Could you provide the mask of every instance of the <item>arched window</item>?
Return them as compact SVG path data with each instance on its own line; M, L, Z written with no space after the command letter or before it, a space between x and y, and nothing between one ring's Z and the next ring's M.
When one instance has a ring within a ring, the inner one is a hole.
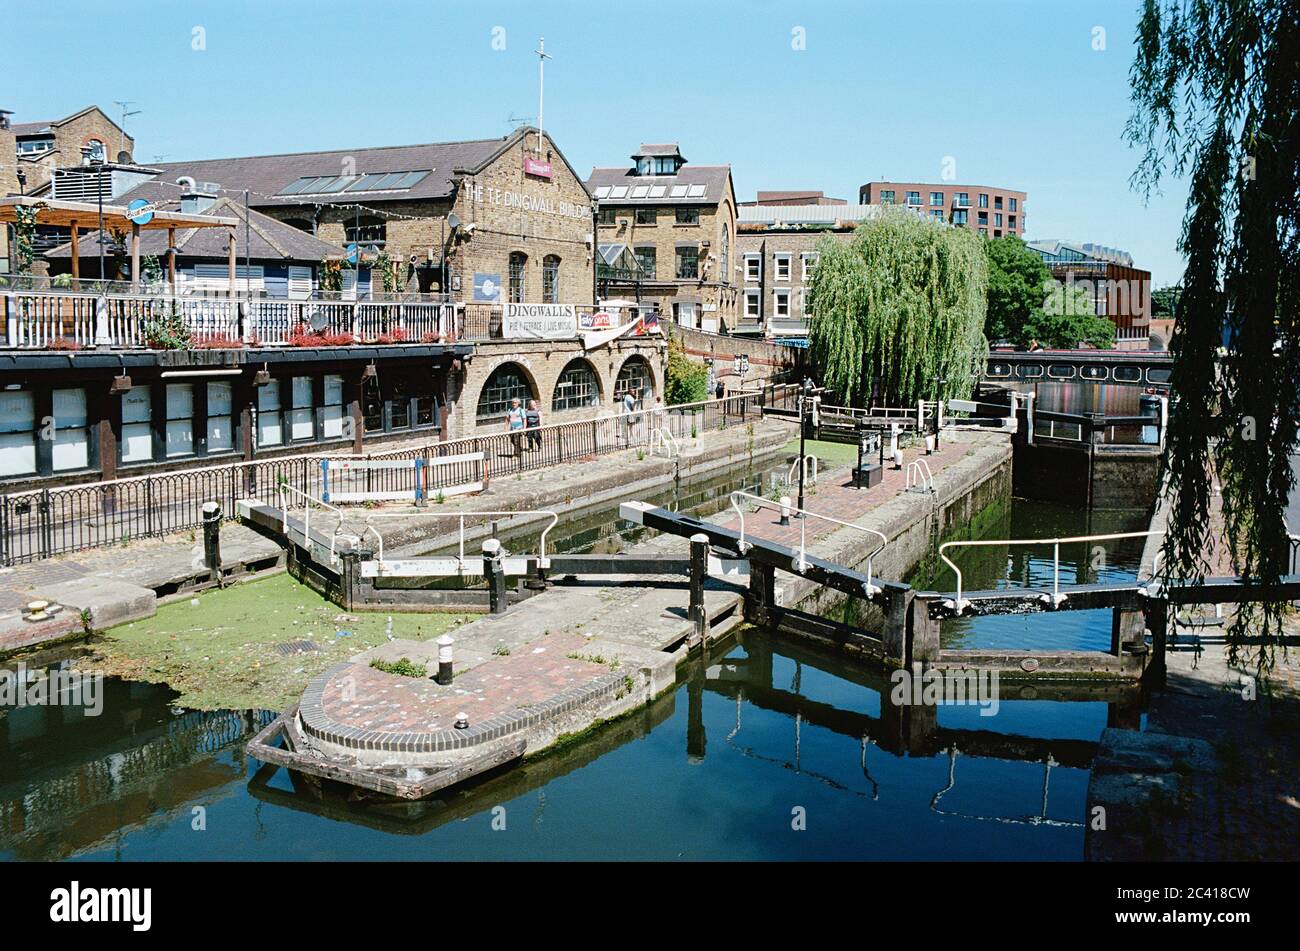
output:
M509 302L514 303L523 303L525 299L525 272L527 260L527 256L521 252L512 252L509 257Z
M590 363L583 359L575 359L566 366L557 380L551 406L552 411L559 411L582 408L595 407L600 406L600 388L598 378Z
M543 264L543 303L559 303L559 280L560 258L554 255L544 257Z
M731 282L732 278L729 265L729 226L724 222L721 236L720 249L720 272L717 278L722 282L727 283Z
M537 397L522 367L514 363L504 363L493 371L484 385L479 397L476 416L477 421L481 423L504 418L512 400L518 398L523 404Z
M614 385L614 400L619 401L627 391L640 403L640 408L646 408L652 403L654 396L654 379L649 365L644 358L634 355L626 360L619 372Z
M106 161L107 157L107 151L104 142L98 139L92 139L87 141L86 146L90 159L97 161Z
M358 218L350 218L345 223L345 243L350 244L354 243L367 250L382 250L386 242L386 222L382 218L371 216L362 216Z

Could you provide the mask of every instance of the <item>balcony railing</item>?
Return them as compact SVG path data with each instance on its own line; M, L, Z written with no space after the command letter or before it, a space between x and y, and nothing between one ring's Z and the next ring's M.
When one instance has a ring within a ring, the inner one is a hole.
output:
M452 304L428 295L383 295L383 299L352 300L311 298L306 300L277 298L93 292L68 288L18 289L0 286L0 346L9 349L79 349L84 347L147 348L159 344L153 337L161 321L179 316L196 347L250 347L270 345L311 345L423 343L503 339L502 306L493 304Z

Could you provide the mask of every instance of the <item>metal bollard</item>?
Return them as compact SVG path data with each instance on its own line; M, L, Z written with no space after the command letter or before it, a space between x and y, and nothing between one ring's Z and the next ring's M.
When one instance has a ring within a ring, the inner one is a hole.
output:
M504 567L502 563L500 542L495 538L489 538L482 543L483 571L489 592L489 609L491 614L498 615L506 611L508 604Z
M444 634L437 639L438 651L438 669L435 680L439 685L450 685L453 680L453 650L454 640L449 634Z
M215 501L209 501L202 505L203 527L204 562L209 571L211 581L221 581L220 526L222 518L222 512L220 504Z
M780 499L780 517L779 524L782 526L788 526L790 523L790 514L791 500L789 496L782 496Z

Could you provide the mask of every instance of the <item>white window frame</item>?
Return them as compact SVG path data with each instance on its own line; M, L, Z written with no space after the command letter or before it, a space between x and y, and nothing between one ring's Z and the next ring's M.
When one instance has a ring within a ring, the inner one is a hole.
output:
M791 289L774 289L773 294L773 312L772 316L775 318L790 318L792 314L791 307Z
M806 252L801 254L801 280L808 281L810 274L810 263L814 268L819 259L818 252Z
M747 282L758 282L762 280L762 268L763 264L761 254L753 253L747 253L744 255L745 265L745 278Z
M791 281L792 269L792 255L788 253L773 254L774 264L774 281L788 282Z
M761 310L761 291L757 289L746 289L745 294L745 314L747 318L750 317L761 319L762 315ZM753 311L751 314L751 303L753 306Z

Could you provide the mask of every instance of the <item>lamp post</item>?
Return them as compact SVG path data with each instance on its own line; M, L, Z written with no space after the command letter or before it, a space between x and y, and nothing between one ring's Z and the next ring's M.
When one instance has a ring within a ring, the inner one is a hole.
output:
M947 381L937 375L934 379L935 386L934 395L935 404L934 411L934 446L936 452L939 448L940 428L940 398L942 385Z
M799 419L800 425L800 444L798 468L799 472L799 483L797 507L799 511L796 517L802 518L804 505L805 454L806 414L812 388L811 378L805 377L801 390Z

